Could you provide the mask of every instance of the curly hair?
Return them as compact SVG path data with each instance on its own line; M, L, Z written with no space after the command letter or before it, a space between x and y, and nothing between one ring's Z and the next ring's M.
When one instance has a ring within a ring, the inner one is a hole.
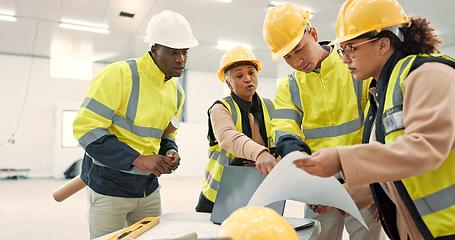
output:
M410 54L426 53L427 54L436 53L440 53L438 47L442 42L435 33L433 28L430 23L427 19L419 17L410 17L410 23L400 28L400 30L404 36L404 41L402 45L402 49L405 53Z
M385 37L389 39L393 47L397 50L401 50L408 55L417 54L422 54L440 53L438 46L442 42L434 32L434 28L430 26L430 23L425 18L417 17L410 17L410 22L407 24L399 28L404 37L403 43L395 34L390 31L381 31L379 34L374 31L363 35L357 38L365 37L372 38L381 38Z

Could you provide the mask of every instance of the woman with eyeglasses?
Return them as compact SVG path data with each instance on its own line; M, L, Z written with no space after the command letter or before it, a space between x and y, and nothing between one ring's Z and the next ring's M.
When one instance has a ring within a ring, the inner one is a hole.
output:
M354 77L359 80L371 77L375 79L370 87L370 106L364 129L363 142L367 144L322 149L316 152L308 159L294 161L295 165L311 174L323 177L328 177L341 170L349 190L370 186L379 213L378 217L390 239L455 239L455 76L455 61L450 57L438 54L438 46L441 42L436 36L433 29L425 18L407 17L399 3L394 0L347 0L339 11L337 26L337 37L331 44L341 44L338 52ZM357 195L354 198L360 208L367 206L367 202L361 203L365 196Z

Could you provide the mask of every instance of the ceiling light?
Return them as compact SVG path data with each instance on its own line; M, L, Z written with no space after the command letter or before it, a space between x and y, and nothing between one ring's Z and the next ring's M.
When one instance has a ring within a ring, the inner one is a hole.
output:
M12 22L16 21L17 17L16 19L16 16L4 15L0 15L0 20L6 21L10 21Z
M62 28L72 29L77 30L85 31L98 33L107 34L109 33L109 29L104 28L100 28L87 26L80 25L67 23L62 22L58 25Z
M218 41L216 47L218 49L225 50L229 50L236 46L241 45L243 47L251 50L252 49L250 45L249 44L237 43L232 42L228 42Z
M272 8L283 4L287 4L285 2L271 1L268 6L268 10L272 9ZM310 19L313 18L313 10L309 8L303 7L297 4L293 4L297 6L298 6L303 9L310 12Z

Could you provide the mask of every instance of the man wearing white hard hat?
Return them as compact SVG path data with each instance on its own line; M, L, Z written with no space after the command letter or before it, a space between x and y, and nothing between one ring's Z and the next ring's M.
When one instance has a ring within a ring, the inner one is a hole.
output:
M74 135L85 151L82 167L81 179L89 186L88 191L89 210L88 214L90 234L91 239L116 231L147 217L159 216L161 212L161 203L158 179L162 174L171 174L179 165L180 159L175 139L177 132L176 120L180 115L185 98L184 91L174 78L182 75L186 62L189 48L197 46L198 42L193 36L189 23L181 14L166 10L151 17L144 42L150 44L150 50L141 57L110 64L99 73L92 82L74 122Z

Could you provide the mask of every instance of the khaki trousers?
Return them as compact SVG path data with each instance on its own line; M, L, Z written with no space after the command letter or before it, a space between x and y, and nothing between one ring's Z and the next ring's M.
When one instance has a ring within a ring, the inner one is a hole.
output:
M88 218L90 237L92 239L117 231L133 224L141 220L146 217L156 217L161 215L161 210L160 187L158 187L153 193L146 197L142 198L131 198L115 197L104 195L97 193L88 187L88 201L89 205L88 212Z
M307 205L305 208L305 217L319 220L321 223L321 232L318 238L320 240L342 240L344 227L346 227L346 231L348 232L350 240L387 240L388 238L382 228L382 225L378 222L374 221L374 216L375 208L367 208L360 210L360 212L366 223L369 229L368 231L356 218L351 216L343 218L336 208L325 214L320 214L314 213Z

